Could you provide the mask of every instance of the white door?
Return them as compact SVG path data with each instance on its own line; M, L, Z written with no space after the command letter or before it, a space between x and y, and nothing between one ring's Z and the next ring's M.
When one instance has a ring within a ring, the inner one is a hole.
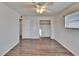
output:
M40 23L40 28L41 32L40 30L41 34L40 37L50 37L51 35L51 28L49 23L44 22L43 24L43 21L41 25Z

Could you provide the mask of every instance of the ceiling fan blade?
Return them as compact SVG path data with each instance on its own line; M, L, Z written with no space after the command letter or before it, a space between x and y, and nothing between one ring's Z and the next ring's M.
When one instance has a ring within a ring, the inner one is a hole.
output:
M44 8L49 5L54 3L52 2L46 2L43 6L42 8Z
M35 8L39 8L39 6L37 2L32 2L34 7Z
M37 10L37 8L32 8L32 10Z
M46 10L48 6L46 6L50 3L46 2L42 7L43 9L46 8Z

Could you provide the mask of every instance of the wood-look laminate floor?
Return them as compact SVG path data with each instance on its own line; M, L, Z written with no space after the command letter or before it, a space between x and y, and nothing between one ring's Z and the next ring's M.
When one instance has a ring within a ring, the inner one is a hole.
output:
M21 44L21 48L19 45L19 44L12 49L12 50L8 52L5 56L73 56L73 54L71 53L62 46L57 42L54 40L47 39L43 39L39 40L41 39L35 40L29 39L31 40L28 39L26 40L22 40Z

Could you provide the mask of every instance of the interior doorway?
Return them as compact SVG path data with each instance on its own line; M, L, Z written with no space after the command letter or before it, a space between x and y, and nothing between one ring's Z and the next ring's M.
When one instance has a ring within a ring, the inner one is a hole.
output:
M49 20L40 20L40 28L39 32L40 34L40 38L50 38L51 34L51 21Z

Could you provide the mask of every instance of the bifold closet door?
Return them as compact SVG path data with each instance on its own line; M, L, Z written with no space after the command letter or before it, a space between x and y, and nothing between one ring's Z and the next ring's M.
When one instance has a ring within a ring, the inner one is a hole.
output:
M50 25L46 24L47 25L40 25L41 31L41 37L50 37L51 30L50 29Z

